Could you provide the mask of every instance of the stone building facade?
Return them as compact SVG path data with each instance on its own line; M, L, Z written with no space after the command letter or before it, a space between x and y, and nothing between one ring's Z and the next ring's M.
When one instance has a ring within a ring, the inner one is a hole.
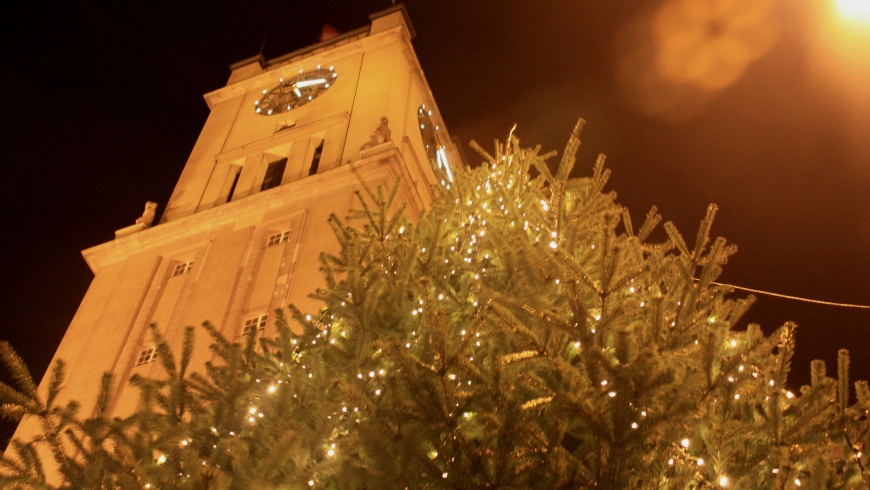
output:
M434 189L451 179L449 163L460 159L447 134L411 44L414 32L404 9L400 6L372 15L370 25L271 60L255 57L233 64L227 85L204 96L211 111L158 224L149 227L148 219L117 232L115 240L82 251L95 276L53 359L64 359L69 367L64 397L78 399L86 410L95 405L102 373L113 372L119 385L112 403L111 415L122 416L135 410L138 393L125 382L134 373L160 377L161 366L156 361L148 326L154 322L176 351L180 349L184 327L208 320L228 338L236 339L252 328L268 336L276 333L274 311L292 302L309 311L319 308L306 296L322 283L318 258L322 251L337 251L337 243L327 222L330 213L344 218L364 180L369 186L401 184L400 196L413 216L420 213L432 200ZM193 365L200 366L210 359L209 340L200 330ZM15 435L26 438L38 428L25 419Z

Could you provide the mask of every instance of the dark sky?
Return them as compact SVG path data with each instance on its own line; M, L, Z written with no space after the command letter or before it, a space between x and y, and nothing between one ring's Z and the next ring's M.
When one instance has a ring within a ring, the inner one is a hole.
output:
M417 33L415 48L449 132L464 143L474 138L486 148L518 122L517 134L526 145L561 150L577 117L587 118L578 173L588 173L597 153L606 153L613 173L611 185L638 224L653 203L692 241L709 202L721 206L713 231L739 246L721 280L742 286L835 302L870 304L870 87L870 23L858 28L836 19L826 3L781 0L709 1L709 12L679 10L689 0L504 2L488 0L409 0L406 4ZM38 377L42 375L92 277L79 251L112 239L114 230L132 223L148 200L158 201L161 212L209 111L201 95L225 85L229 64L262 52L268 59L314 43L324 22L346 31L369 24L367 14L389 7L390 1L152 1L70 2L18 2L0 11L0 53L2 192L2 301L0 338L12 341ZM746 320L759 323L768 333L789 319L799 323L794 383L808 379L810 359L823 358L834 373L837 348L853 350L853 378L870 378L870 356L865 356L870 310L839 308L760 296ZM685 47L699 33L719 41ZM738 5L730 11L714 10L721 5Z

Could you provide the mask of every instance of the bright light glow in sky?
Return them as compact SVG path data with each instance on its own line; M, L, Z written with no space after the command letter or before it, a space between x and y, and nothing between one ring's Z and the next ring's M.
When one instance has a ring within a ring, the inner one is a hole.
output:
M841 14L852 19L870 22L870 0L835 0L836 7Z

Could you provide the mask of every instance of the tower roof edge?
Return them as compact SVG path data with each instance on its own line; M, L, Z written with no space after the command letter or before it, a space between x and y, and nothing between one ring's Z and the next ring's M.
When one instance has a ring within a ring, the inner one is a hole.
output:
M399 4L369 15L369 18L372 23L373 28L378 20L389 16L395 13L401 13L401 18L410 35L411 39L416 38L416 32L411 21L408 11L402 3ZM394 27L393 23L388 27Z

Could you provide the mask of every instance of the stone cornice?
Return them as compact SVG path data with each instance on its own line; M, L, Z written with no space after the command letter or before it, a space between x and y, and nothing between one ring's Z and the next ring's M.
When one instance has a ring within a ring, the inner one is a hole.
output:
M327 171L248 196L242 199L211 208L123 237L83 250L82 254L90 269L96 274L106 266L123 260L132 255L152 250L159 254L164 249L175 248L174 243L200 234L204 235L237 223L258 222L260 217L269 210L290 205L309 206L318 202L318 196L358 182L361 175L370 181L376 181L383 177L395 178L405 174L403 157L395 145L385 145L384 151L368 155L363 158Z
M309 134L319 129L331 127L341 122L347 123L351 115L347 112L341 112L313 122L299 126L293 126L283 130L275 132L264 138L226 151L219 154L215 155L215 161L219 163L235 160L256 153L285 142L297 139L299 134Z

